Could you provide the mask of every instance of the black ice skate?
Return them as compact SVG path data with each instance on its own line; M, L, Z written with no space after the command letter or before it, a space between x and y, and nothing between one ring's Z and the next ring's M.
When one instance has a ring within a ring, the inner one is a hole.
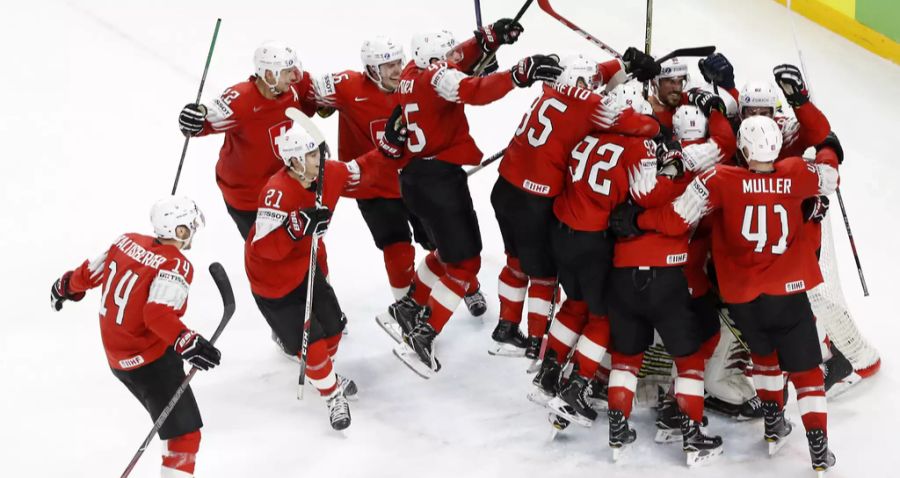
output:
M525 357L532 360L537 361L539 357L542 343L542 337L533 336L526 339L525 350Z
M330 395L326 397L326 404L328 408L332 428L339 431L348 428L351 422L351 417L349 408L349 404L344 394L344 390L339 386Z
M492 334L492 338L496 344L488 351L490 355L512 357L521 357L525 355L526 340L519 328L519 324L509 321L500 319Z
M701 424L686 417L685 416L681 427L683 443L683 449L686 453L686 462L688 466L702 465L710 462L723 453L723 442L720 436L709 436L705 434L701 428Z
M792 424L785 418L783 409L779 409L778 404L773 401L766 401L760 406L764 413L764 438L768 445L768 451L770 456L775 455L784 445L787 441L786 439L792 430Z
M394 349L394 354L411 369L422 377L428 379L435 373L440 370L441 366L434 354L433 343L437 333L428 322L424 321L417 324L409 334L403 333L403 343L397 345Z
M606 410L608 407L608 384L601 381L596 376L589 381L585 394L585 398L590 407L596 410Z
M411 332L420 319L426 307L418 305L409 295L407 295L390 305L387 312L380 314L376 317L376 321L382 329L398 343L402 342L402 334Z
M833 356L824 363L824 384L826 393L829 399L840 395L861 379L854 371L852 364L840 350L832 343L830 349ZM834 386L840 383L839 387Z
M823 478L826 470L834 466L836 462L836 456L829 450L826 436L824 430L820 429L811 429L806 432L808 441L812 467L817 473L818 477Z
M557 414L573 422L589 428L597 417L597 412L590 407L586 400L586 392L588 380L577 373L573 373L567 384L560 389L558 396L550 400L547 406Z
M681 427L685 418L673 397L665 396L658 402L657 407L656 426L657 430L655 438L655 443L672 443L682 441L682 432Z
M556 360L556 352L548 349L545 354L541 367L532 381L536 388L528 394L528 399L533 402L541 406L545 406L549 400L555 396L559 389L559 379L562 371L562 367Z
M636 431L629 427L628 421L624 416L624 412L617 410L608 410L607 414L609 421L609 438L608 443L613 453L613 462L618 461L625 450L626 446L634 442L637 436Z
M470 313L475 317L479 317L485 314L487 307L486 300L481 292L479 287L479 289L472 293L465 296L464 301Z

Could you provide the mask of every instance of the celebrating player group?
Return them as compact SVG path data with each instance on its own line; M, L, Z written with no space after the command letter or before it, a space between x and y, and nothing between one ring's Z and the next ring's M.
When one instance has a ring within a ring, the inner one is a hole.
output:
M724 54L706 52L696 60L704 81L689 89L688 55L659 60L635 47L604 63L579 55L534 54L500 69L494 54L527 33L517 19L499 19L460 43L448 30L413 35L408 52L388 35L364 40L361 69L316 75L304 70L294 48L280 42L265 42L254 53L255 72L210 101L185 105L179 115L180 132L189 137L225 136L214 173L228 212L244 242L244 266L255 302L279 348L301 363L301 389L307 380L325 400L332 428L342 430L351 425L350 402L357 394L356 382L336 372L333 362L348 320L329 281L325 236L339 198L354 198L380 252L393 299L375 319L392 340L396 357L425 379L442 370L434 344L462 302L474 316L489 314L480 286L482 238L464 166L479 166L484 157L469 132L465 106L500 102L513 89L540 86L533 101L504 149L490 199L501 232L506 260L498 275L499 307L490 355L522 358L522 368L535 374L529 399L546 411L555 430L591 425L605 412L614 461L639 437L628 421L645 388L656 409L657 442L681 442L688 465L709 463L724 452L723 439L707 430L706 407L739 420L762 420L770 454L776 453L794 429L784 413L788 382L794 384L813 469L821 474L836 463L828 444L826 391L855 375L853 366L829 338L806 293L824 282L818 259L829 195L837 189L843 151L824 114L812 102L801 70L789 64L774 66L772 77L751 79L738 91L733 66ZM220 364L220 350L182 322L194 269L184 254L206 219L192 199L172 196L152 205L152 235L124 233L97 257L64 274L51 287L51 304L58 311L66 301L80 301L89 289L102 287L100 310L101 334L111 370L156 421L185 379L182 360L203 371ZM157 433L165 443L162 477L193 477L202 424L197 401L188 386ZM335 160L312 120L337 112L339 130ZM744 355L740 370L732 365L735 349ZM425 253L416 266L416 242Z

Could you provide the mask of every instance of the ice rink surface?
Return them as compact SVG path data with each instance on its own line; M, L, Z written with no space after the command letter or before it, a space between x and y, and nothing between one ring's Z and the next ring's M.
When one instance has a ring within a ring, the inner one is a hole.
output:
M61 273L100 253L123 231L149 232L148 207L170 190L182 144L175 120L180 107L194 99L216 16L224 19L203 98L207 99L252 74L252 51L265 39L282 39L294 44L306 70L317 74L360 68L359 45L367 36L388 33L406 45L413 32L445 28L466 39L474 26L472 3L420 1L246 2L227 1L156 2L72 0L7 3L0 20L4 99L0 117L4 233L1 240L3 313L0 322L0 477L118 477L151 425L144 411L108 370L96 324L98 292L56 314L47 307L48 287ZM813 477L801 428L777 458L767 459L760 423L736 424L711 415L711 430L725 438L725 456L711 467L687 470L679 447L653 444L651 411L640 408L633 417L639 440L625 461L612 465L603 420L592 429L571 430L550 444L546 414L524 398L531 385L523 359L492 358L486 352L497 312L496 277L503 260L502 245L488 197L497 169L485 170L470 180L485 244L480 278L491 309L485 323L459 310L436 343L443 370L431 381L422 381L391 355L392 342L372 320L391 300L381 259L352 200L342 201L327 236L332 281L351 324L335 368L358 382L361 400L350 404L354 423L344 435L331 431L323 401L310 392L302 403L294 399L298 367L275 352L267 326L253 304L243 269L242 244L213 179L221 136L192 140L178 191L198 201L209 220L188 255L197 268L186 322L210 336L222 313L219 297L205 269L211 261L222 261L233 280L239 310L220 341L224 364L192 382L205 420L197 477L441 477L446 476ZM843 287L860 329L883 356L882 372L829 405L831 445L839 461L829 477L892 477L900 418L896 405L898 388L897 249L900 175L896 142L900 119L900 68L800 17L796 24L817 102L845 144L842 187L872 296L863 298L836 205L832 208ZM773 65L798 61L785 8L769 0L665 0L655 2L653 52L660 55L678 47L714 44L734 62L738 85L750 79L770 79ZM556 0L557 10L619 50L643 45L644 1ZM608 56L534 7L523 17L523 40L498 54L503 69L528 54L583 52L602 60ZM535 86L488 106L468 108L472 134L486 155L504 148L539 87ZM520 1L484 0L485 21L514 16ZM132 476L158 477L159 447L155 440ZM334 146L337 121L316 119ZM793 401L787 411L799 427L799 414Z

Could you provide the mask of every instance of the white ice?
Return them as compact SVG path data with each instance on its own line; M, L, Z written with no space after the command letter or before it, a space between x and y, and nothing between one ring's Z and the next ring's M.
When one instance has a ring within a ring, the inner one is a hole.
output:
M262 40L280 38L295 44L306 70L321 73L360 68L359 45L366 36L387 33L406 43L415 31L445 27L466 38L475 24L471 2L381 1L288 2L71 0L5 3L0 20L3 96L0 123L3 214L0 285L5 306L0 323L0 477L117 477L151 426L147 415L107 368L96 325L98 293L55 314L47 305L48 287L58 275L103 250L122 231L149 232L148 210L153 201L169 193L182 144L175 120L179 108L194 99L215 18L224 20L203 97L208 98L252 74L251 52ZM219 343L224 356L221 368L198 375L193 383L205 420L197 477L366 476L600 476L783 477L812 476L801 428L777 458L767 459L760 423L735 424L713 416L711 428L725 437L726 453L714 466L688 471L677 446L655 446L650 411L638 410L634 417L640 440L624 462L612 465L603 421L593 429L568 432L549 444L546 414L524 398L531 384L522 359L492 358L486 352L497 309L496 276L503 259L502 245L488 197L497 170L486 170L470 180L485 242L481 280L491 304L487 322L458 311L437 342L443 369L433 381L422 381L391 355L392 343L372 320L391 300L380 257L352 200L342 202L327 237L332 280L350 321L350 335L342 342L337 370L356 379L362 400L352 404L353 424L344 435L330 430L324 404L311 390L301 403L294 398L298 367L275 352L266 324L254 306L243 270L242 245L215 186L213 168L222 138L192 140L178 192L194 197L206 212L209 226L199 234L190 257L199 269L218 259L228 269L237 295L238 311ZM861 330L883 355L881 374L830 404L830 442L839 459L830 477L890 477L900 420L891 393L898 393L896 273L900 174L896 162L900 74L897 66L806 20L796 20L816 100L844 142L843 190L872 296L863 298L836 206L832 208L844 289ZM671 0L655 2L653 52L661 54L678 47L714 44L735 63L739 83L754 78L769 79L774 64L798 61L785 8L770 0ZM644 2L555 0L558 10L618 49L643 45ZM526 30L521 41L498 55L504 69L527 54L584 52L603 60L608 56L533 6L523 19ZM469 109L471 130L487 155L505 146L538 88L514 92L494 105ZM186 322L208 336L215 327L222 308L206 272L196 275ZM159 447L155 440L132 476L158 477ZM514 15L520 1L483 1L485 20ZM336 119L318 120L334 144ZM800 425L794 402L788 414Z

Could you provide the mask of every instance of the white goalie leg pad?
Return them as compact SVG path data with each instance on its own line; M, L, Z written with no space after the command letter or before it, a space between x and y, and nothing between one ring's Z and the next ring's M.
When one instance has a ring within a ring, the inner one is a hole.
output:
M163 466L161 469L161 478L193 478L194 475L183 471Z
M740 360L735 358L742 353L742 347L728 327L723 325L720 334L720 339L714 352L707 362L704 375L706 391L711 395L727 403L735 405L740 405L756 395L756 391L752 382L737 365Z

